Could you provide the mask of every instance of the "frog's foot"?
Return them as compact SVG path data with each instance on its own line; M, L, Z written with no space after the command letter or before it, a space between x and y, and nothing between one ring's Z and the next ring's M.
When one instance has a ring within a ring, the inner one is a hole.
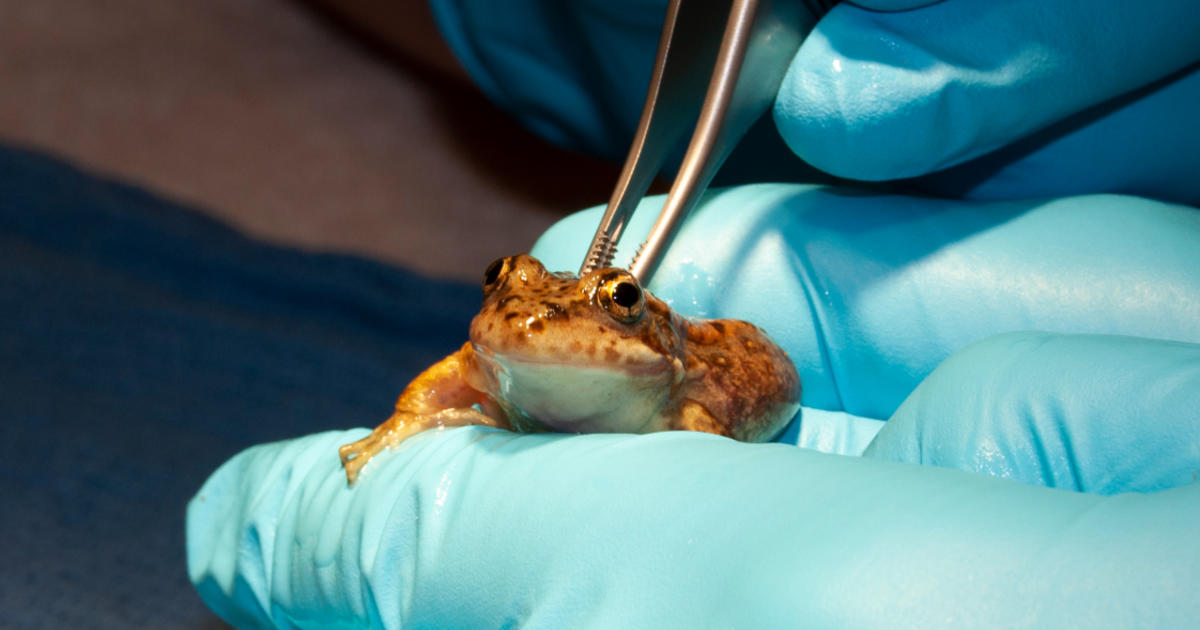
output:
M702 405L690 399L683 402L674 421L667 428L674 430L685 430L723 435L733 437L732 428L729 422L723 421L711 413Z
M402 412L396 412L386 421L364 438L339 448L339 455L349 484L353 485L361 471L373 457L413 435L438 425L431 417Z
M341 446L338 451L347 478L348 484L352 486L355 482L361 469L365 466L374 455L383 450L386 446L381 437L381 431L377 429L364 438L352 443Z
M426 415L421 415L404 412L397 412L365 438L339 447L339 454L349 485L353 486L362 468L376 455L416 434L432 428L445 428L469 425L482 425L507 428L507 424L490 417L472 408L466 409L449 409Z

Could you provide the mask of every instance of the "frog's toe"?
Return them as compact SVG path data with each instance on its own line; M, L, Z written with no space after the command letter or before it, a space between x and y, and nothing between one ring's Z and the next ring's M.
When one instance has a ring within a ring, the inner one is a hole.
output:
M364 438L352 443L341 446L338 451L349 485L354 484L361 470L369 461L375 455L383 448L377 433L374 432Z

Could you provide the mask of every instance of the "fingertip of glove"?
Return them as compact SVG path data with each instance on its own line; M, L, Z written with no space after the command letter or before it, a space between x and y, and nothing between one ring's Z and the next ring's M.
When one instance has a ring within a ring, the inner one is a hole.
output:
M773 113L778 131L793 152L814 167L840 177L868 181L881 181L916 176L941 168L951 138L945 132L946 106L954 103L953 93L946 90L946 74L936 69L937 60L929 59L931 68L913 71L879 62L876 53L859 56L838 51L823 33L814 32L802 47L780 87ZM901 46L898 41L884 46Z
M188 504L186 520L186 539L189 573L194 583L212 570L223 549L233 548L238 543L230 536L237 537L245 521L253 518L252 511L262 508L264 502L270 502L291 485L292 477L298 472L326 474L330 470L339 468L337 447L363 436L365 428L346 431L331 431L290 440L254 446L237 454L212 473Z
M1179 447L1181 436L1194 434L1200 360L1200 346L1182 342L1128 336L1021 331L998 334L969 345L945 360L903 403L865 453L874 458L957 468L1049 487L1094 493L1152 492L1193 483L1198 454L1191 447Z
M276 556L276 529L281 526L282 507L291 495L316 475L324 480L334 475L341 484L345 484L337 454L337 446L362 437L368 430L354 429L346 431L331 431L290 440L254 446L237 454L214 471L188 504L185 531L188 575L198 594L213 612L235 627L268 627L272 625L270 566Z

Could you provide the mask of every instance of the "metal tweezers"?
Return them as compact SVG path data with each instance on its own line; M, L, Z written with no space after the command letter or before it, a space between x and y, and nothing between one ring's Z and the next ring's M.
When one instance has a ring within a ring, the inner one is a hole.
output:
M773 102L788 66L807 33L837 0L670 0L653 72L636 135L616 186L581 267L580 274L611 265L623 231L659 170L689 124L696 120L692 137L663 207L648 236L635 255L629 270L644 286L654 272L666 248L730 151ZM728 13L725 24L713 17Z

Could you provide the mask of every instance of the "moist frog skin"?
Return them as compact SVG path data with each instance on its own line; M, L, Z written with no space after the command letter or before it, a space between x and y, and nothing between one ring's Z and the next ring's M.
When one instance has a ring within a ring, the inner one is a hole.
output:
M469 340L460 349L424 371L401 392L392 415L367 437L338 449L350 484L374 455L428 428L479 424L523 432L550 431L573 433L608 432L644 433L667 430L691 430L718 434L749 442L768 441L792 418L799 406L801 387L795 367L785 353L757 327L745 321L688 319L670 310L665 303L643 289L632 275L620 268L599 269L579 277L569 273L551 273L531 255L517 255L494 261L483 275L483 306L470 325Z

